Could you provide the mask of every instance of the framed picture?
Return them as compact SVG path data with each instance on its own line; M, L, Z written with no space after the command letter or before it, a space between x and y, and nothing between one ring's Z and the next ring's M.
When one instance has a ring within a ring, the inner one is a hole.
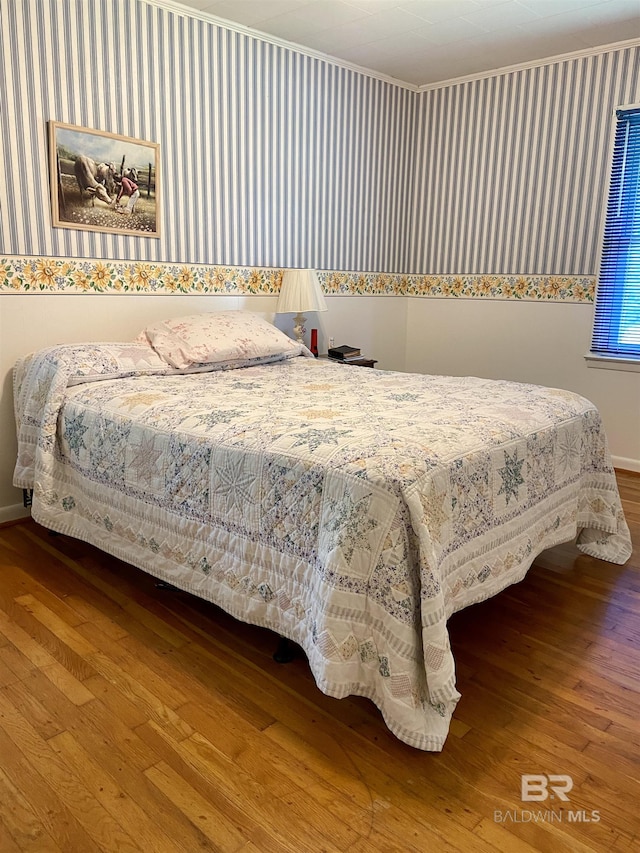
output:
M53 226L58 227L160 238L159 176L159 144L101 131L53 121L49 121L50 182Z

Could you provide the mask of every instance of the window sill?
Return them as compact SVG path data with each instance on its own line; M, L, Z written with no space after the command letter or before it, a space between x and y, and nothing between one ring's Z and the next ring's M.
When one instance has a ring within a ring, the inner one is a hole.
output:
M640 372L640 360L629 358L597 355L592 352L584 356L588 368L595 368L617 370L631 372Z

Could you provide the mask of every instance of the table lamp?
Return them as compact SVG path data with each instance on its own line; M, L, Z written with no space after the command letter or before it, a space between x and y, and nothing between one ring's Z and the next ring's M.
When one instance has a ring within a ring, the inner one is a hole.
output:
M327 308L316 271L311 269L286 269L283 275L281 287L275 313L295 313L294 324L294 334L297 342L304 344L305 323L307 319L303 316L303 312L314 311L326 311Z

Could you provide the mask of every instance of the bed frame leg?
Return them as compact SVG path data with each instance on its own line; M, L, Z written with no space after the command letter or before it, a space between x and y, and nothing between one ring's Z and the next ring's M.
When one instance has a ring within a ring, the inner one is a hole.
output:
M296 645L287 638L281 636L279 639L277 648L272 658L278 663L282 663L282 664L291 662L296 657Z

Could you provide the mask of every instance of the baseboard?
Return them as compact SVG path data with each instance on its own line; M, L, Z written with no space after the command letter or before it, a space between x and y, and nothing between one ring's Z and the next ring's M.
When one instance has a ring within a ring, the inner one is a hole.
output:
M21 504L0 507L0 524L17 520L17 519L29 517L30 513L30 510Z
M621 470L640 473L640 460L622 457L612 456L612 461L615 468Z

